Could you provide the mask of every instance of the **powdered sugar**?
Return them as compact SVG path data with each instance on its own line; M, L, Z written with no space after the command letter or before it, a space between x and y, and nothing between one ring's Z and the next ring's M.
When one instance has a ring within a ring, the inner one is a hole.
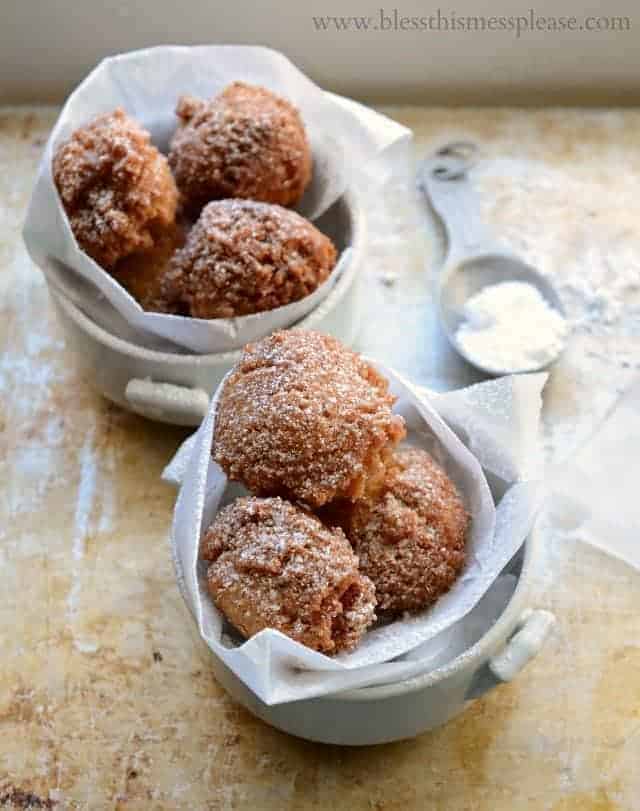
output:
M574 169L554 167L549 161L527 160L501 157L484 160L473 171L473 182L478 187L483 205L483 215L493 230L519 255L553 281L572 322L580 333L597 334L612 332L637 335L640 324L640 266L638 261L640 242L636 225L634 175L621 148L620 154L611 153L610 165L619 166L614 182L603 183L601 173L596 172L589 156L577 155Z
M535 286L522 281L507 281L487 286L467 300L464 310L465 319L456 332L458 342L469 358L480 366L500 372L516 372L538 370L554 360L562 349L568 332L568 326L563 316L549 304Z
M343 533L338 529L330 529L305 511L278 498L262 499L251 497L236 500L219 513L203 539L203 557L211 562L208 569L208 585L216 605L245 636L251 636L265 628L277 629L311 648L328 653L353 648L375 618L374 609L375 604L373 583L358 571L358 561Z
M119 260L139 250L152 248L154 241L154 227L166 228L173 223L177 204L177 190L166 159L150 142L150 135L120 108L109 114L98 116L85 126L75 130L69 139L57 146L52 163L53 176L76 239L85 252L105 268L110 268Z
M206 205L188 236L184 247L175 254L162 286L169 309L199 318L224 318L246 315L273 309L304 298L318 288L328 277L336 262L336 250L331 240L298 214L282 207L248 200L218 200Z
M274 203L286 206L298 203L313 174L311 152L301 115L294 105L263 87L234 81L215 98L207 102L184 96L178 102L177 113L182 123L173 137L169 159L185 202L189 208L196 210L212 199L238 197Z
M322 505L335 497L361 497L383 475L385 458L404 435L403 420L390 412L393 401L386 381L372 366L332 337L306 330L287 330L247 346L238 365L227 381L221 400L214 451L216 460L234 480L241 481L255 493L285 495L314 507Z

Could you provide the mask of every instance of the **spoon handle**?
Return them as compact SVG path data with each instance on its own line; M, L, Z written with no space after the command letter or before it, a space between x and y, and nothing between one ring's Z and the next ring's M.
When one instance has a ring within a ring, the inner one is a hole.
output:
M444 224L448 240L448 260L455 256L457 261L494 249L497 243L481 220L479 201L469 180L467 171L471 164L467 155L462 156L455 148L462 145L451 145L445 147L422 163L418 176L419 184L428 196L432 206Z

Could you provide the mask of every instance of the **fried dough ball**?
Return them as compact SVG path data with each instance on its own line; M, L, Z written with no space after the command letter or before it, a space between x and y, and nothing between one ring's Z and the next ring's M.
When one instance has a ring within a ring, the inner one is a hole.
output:
M186 96L180 98L176 111L180 124L171 142L169 161L186 206L196 212L210 200L234 197L244 198L290 206L299 201L312 176L312 157L303 122L297 109L287 101L264 88L234 81L213 99L205 101Z
M110 274L148 311L178 314L180 310L165 299L163 288L164 279L168 271L170 261L175 251L184 244L186 232L184 225L176 223L158 236L153 247L149 250L135 253L118 262Z
M208 571L208 586L216 606L246 639L266 628L276 629L312 649L330 654L353 649L375 618L374 585L358 571L358 561L342 531L325 527L316 517L279 498L264 499L248 497L237 500L219 512L203 539L202 557L211 562Z
M404 420L390 411L395 398L388 392L388 382L369 364L334 338L317 332L292 329L275 333L258 342L246 345L240 360L226 382L218 406L213 453L215 458L231 479L242 481L247 488L260 495L279 495L317 507L337 497L356 499L380 486L393 448L405 434Z
M309 222L294 212L275 205L244 200L229 199L208 203L188 236L185 246L175 254L163 283L164 297L180 310L193 317L213 319L245 315L273 309L306 297L328 278L336 262L336 250L332 242Z
M389 465L383 488L376 497L352 503L345 501L328 505L321 517L330 526L339 525L345 532L359 558L361 571L374 582L379 610L390 612L418 611L431 605L450 588L460 573L465 560L465 540L469 517L455 486L444 471L425 450L417 448L403 448L396 452L393 464Z
M160 232L174 223L178 193L166 158L151 144L150 134L120 108L112 112L99 116L87 125L76 130L69 139L57 148L52 165L53 177L75 237L81 249L107 270L111 270L117 261L133 253L152 249Z

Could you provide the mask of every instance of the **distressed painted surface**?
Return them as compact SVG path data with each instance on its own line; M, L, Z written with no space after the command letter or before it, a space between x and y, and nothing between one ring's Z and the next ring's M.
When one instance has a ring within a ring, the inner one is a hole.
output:
M174 492L158 480L161 469L185 434L181 430L158 426L118 410L97 397L75 369L72 352L52 314L41 275L28 261L18 235L39 154L54 111L0 113L0 557L3 598L0 602L0 808L161 809L411 809L593 811L640 808L640 593L638 575L627 567L566 539L572 516L556 512L542 520L547 546L533 601L558 613L559 628L541 655L515 683L499 688L447 727L408 742L357 750L303 743L268 728L229 700L210 674L207 651L197 638L174 582L166 542ZM589 239L605 258L633 262L637 245L640 114L402 109L390 112L416 131L418 153L454 134L479 138L488 154L538 162L543 180L505 188L496 173L484 177L487 216L517 239L519 216L523 225L520 248L535 257L535 228L546 228L545 250L559 250L565 234ZM396 190L396 217L391 234L378 235L371 247L369 312L360 345L429 385L448 385L474 376L451 357L435 350L436 326L427 313L430 298L423 262L437 258L437 241L424 239L422 224ZM631 303L626 302L611 326L580 331L547 386L545 444L549 457L564 458L587 436L637 370L639 354ZM531 223L522 195L541 205ZM587 205L595 224L586 234L582 226ZM553 216L545 222L544 202L553 193Z

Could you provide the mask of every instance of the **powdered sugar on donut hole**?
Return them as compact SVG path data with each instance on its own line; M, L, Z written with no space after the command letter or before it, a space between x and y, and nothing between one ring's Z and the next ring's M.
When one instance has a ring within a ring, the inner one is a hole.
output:
M279 495L315 508L337 497L357 499L375 490L382 480L393 449L406 434L403 418L391 411L395 399L388 389L388 381L365 360L332 337L317 332L294 329L275 333L259 342L246 346L241 359L226 381L220 399L213 452L217 462L232 480L240 481L253 492L263 495Z
M225 318L267 311L299 300L314 292L329 276L336 263L336 250L331 240L298 214L280 206L252 201L230 199L208 203L187 238L185 246L174 255L162 285L165 300L172 306L197 318Z
M135 252L152 249L161 230L171 227L175 218L178 193L166 159L151 142L151 135L119 107L112 112L96 117L88 124L75 130L69 139L59 145L54 155L52 169L54 180L76 239L84 251L105 268L112 268L117 261Z
M487 286L468 299L464 308L464 319L456 332L456 338L460 346L471 360L481 366L503 372L516 372L536 370L550 363L563 348L568 332L568 324L562 315L550 305L536 287L526 282L509 281Z
M279 204L285 206L296 205L312 178L311 150L300 113L290 102L262 87L234 81L213 99L206 102L186 95L181 98L176 111L181 123L172 140L169 160L187 208L196 210L212 199L237 197Z
M318 519L302 509L278 498L264 499L250 497L238 499L219 512L203 538L202 557L209 562L207 579L210 592L217 606L247 638L266 628L273 628L314 649L328 653L354 648L374 620L375 592L373 583L358 571L358 560L341 530L325 527Z

